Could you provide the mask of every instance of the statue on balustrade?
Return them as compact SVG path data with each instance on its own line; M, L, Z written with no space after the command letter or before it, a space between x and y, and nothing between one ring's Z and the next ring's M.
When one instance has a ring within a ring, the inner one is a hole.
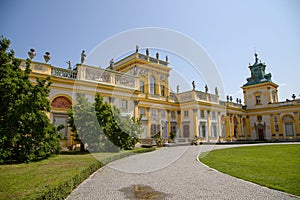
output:
M86 56L84 49L81 54L81 64L83 64L85 60Z

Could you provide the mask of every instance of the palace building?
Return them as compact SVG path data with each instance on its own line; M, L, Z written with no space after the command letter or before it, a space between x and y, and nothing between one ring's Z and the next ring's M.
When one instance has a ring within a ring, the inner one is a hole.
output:
M67 126L68 110L75 102L76 93L84 93L92 102L96 93L100 93L104 100L119 108L123 116L129 115L137 118L141 117L144 128L141 138L149 138L159 132L162 137L167 139L171 133L176 133L176 142L188 142L196 137L203 142L208 142L246 140L266 140L277 141L300 140L300 99L293 98L282 102L278 102L278 85L271 81L271 73L265 74L266 67L264 63L259 62L256 53L254 64L249 66L251 74L246 83L241 87L244 95L244 106L239 98L234 102L228 95L225 101L219 98L217 88L213 94L208 92L208 88L203 92L195 89L183 92L171 92L169 85L170 67L167 59L162 61L158 55L151 57L147 48L145 55L137 51L116 62L111 62L108 68L104 69L98 67L85 65L83 59L81 64L77 64L75 69L67 69L51 66L45 58L46 63L32 61L31 66L32 71L30 78L34 82L36 77L46 78L50 75L52 84L49 97L51 104L50 120L56 125L63 124ZM62 141L62 146L72 146L74 142L72 138L70 128L66 128L61 131L64 137ZM25 68L25 60L22 60L21 67Z

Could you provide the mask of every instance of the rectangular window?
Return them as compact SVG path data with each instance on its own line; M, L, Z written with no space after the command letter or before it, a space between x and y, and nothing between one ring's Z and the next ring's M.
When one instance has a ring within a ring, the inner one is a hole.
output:
M204 110L201 110L200 112L200 116L201 118L205 118L205 114Z
M144 90L144 82L142 81L140 81L140 92L142 93L146 92Z
M213 123L215 124L212 124L212 131L213 133L212 132L213 137L217 137L218 134L217 129L217 124Z
M257 105L261 104L261 98L258 94L258 96L255 96L256 102Z
M126 109L128 108L128 106L127 102L128 104L127 100L123 100L125 99L121 100L121 108Z
M161 96L165 96L165 86L161 85Z
M279 127L276 123L275 125L275 131L278 132L279 132Z
M161 110L161 118L165 118L166 117L165 110Z
M190 111L186 110L184 112L184 117L189 117L189 112Z
M216 119L216 112L213 111L212 114L212 119Z
M262 121L262 116L260 115L258 115L257 118L258 121Z
M157 111L155 109L151 109L151 116L157 116Z
M174 111L171 111L171 118L174 119L176 118L175 113Z
M139 108L139 113L141 117L145 117L145 109L143 108Z
M206 127L205 123L201 123L201 133L202 137L206 137Z

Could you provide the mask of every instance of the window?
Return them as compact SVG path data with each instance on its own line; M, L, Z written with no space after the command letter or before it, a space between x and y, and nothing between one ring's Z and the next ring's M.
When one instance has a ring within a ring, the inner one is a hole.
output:
M184 125L183 128L183 136L184 138L188 138L190 135L190 130L189 132L190 126L188 125Z
M200 131L202 137L206 137L206 124L205 123L201 123L200 125L201 129L201 133Z
M128 107L127 100L123 100L125 99L121 100L121 108L123 109L127 109L128 108L127 105Z
M262 121L262 116L260 115L258 115L257 118L258 121Z
M258 94L257 96L255 96L257 106L259 104L261 104L261 98Z
M277 123L278 121L278 120L277 116L274 116L274 122Z
M142 93L146 92L144 90L144 82L142 81L140 81L140 92Z
M189 117L189 112L190 111L186 110L184 112L184 117Z
M175 117L175 112L173 111L171 111L171 117L173 120L176 116Z
M212 135L213 137L217 137L218 135L217 129L217 125L218 124L214 123L212 125Z
M293 136L294 136L294 130L293 123L291 122L286 122L285 124L285 128L286 136L290 137Z
M139 113L141 117L145 117L145 109L143 108L139 108Z
M275 131L278 132L279 132L279 125L275 124Z
M165 96L165 86L161 85L161 96Z
M151 109L151 116L157 116L157 110L153 109Z
M150 132L151 136L154 136L156 134L160 134L160 125L158 124L151 124L151 128Z
M165 110L161 110L161 118L165 118L166 117Z
M216 112L213 111L212 114L212 119L216 119Z
M156 94L155 87L155 80L153 76L150 76L150 94Z
M201 118L205 118L205 114L204 110L201 110L200 112L200 116Z

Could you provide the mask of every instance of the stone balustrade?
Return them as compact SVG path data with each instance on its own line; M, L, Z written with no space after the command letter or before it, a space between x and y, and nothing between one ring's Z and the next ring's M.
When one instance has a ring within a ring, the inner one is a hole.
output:
M138 89L137 84L137 77L135 76L124 73L117 72L112 70L98 68L85 65L81 65L79 64L78 63L77 68L79 75L78 79L81 80L85 80L100 83L114 85L133 89L137 90Z

